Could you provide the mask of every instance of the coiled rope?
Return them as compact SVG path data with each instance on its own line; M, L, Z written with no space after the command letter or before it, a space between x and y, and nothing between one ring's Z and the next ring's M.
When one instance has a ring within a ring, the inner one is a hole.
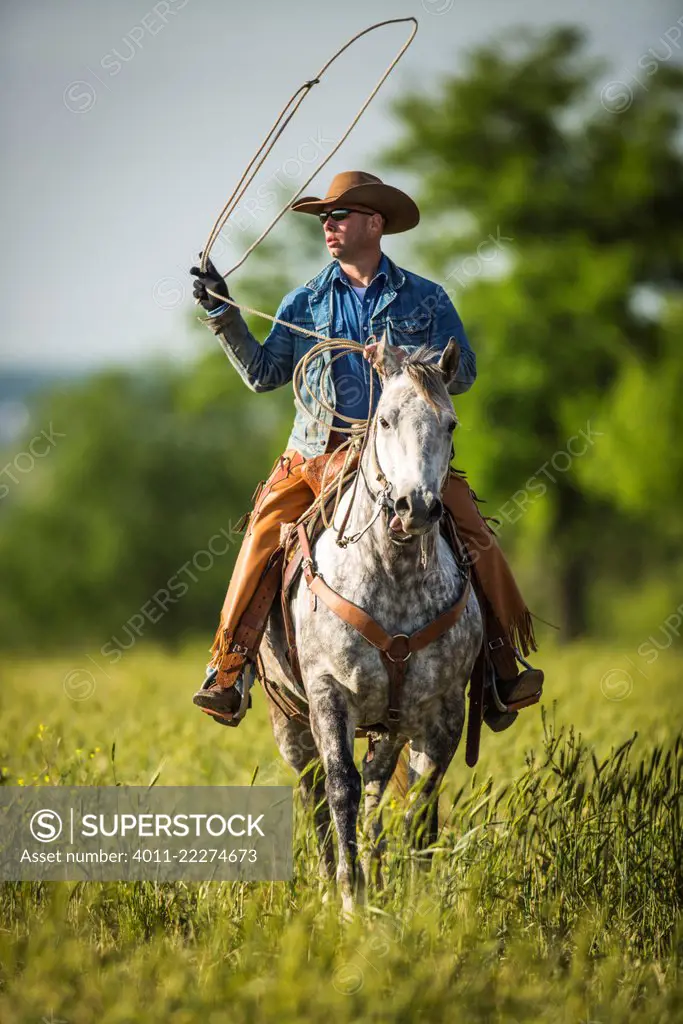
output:
M371 365L369 380L369 408L370 414L368 418L355 418L339 412L325 401L323 395L325 383L335 361L345 356L349 351L361 353L365 351L365 345L350 340L325 338L305 353L295 367L293 377L294 396L296 405L315 422L327 426L327 422L306 406L301 395L304 387L318 405L326 412L346 422L347 426L335 426L337 432L351 435L335 450L339 452L346 448L344 463L333 479L327 482L331 459L324 466L318 503L323 523L327 529L332 528L342 496L344 479L351 461L357 450L359 466L367 445L374 401L375 369ZM344 533L356 495L359 473L355 476L351 497L342 522L338 528L336 542L341 547L359 539L380 512L379 504L374 516L364 529L351 537L344 537ZM314 394L308 382L308 370L314 359L322 358L325 351L334 352L329 361L324 364L319 383L319 394ZM336 491L331 516L327 515L328 498L336 486Z

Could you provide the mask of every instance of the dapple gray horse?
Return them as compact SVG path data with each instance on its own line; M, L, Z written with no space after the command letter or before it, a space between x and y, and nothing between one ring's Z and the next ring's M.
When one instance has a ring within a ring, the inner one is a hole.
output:
M355 728L387 720L388 677L378 650L319 600L314 603L303 576L292 592L291 605L302 677L309 705L309 722L290 720L269 701L272 726L282 756L299 773L302 796L313 801L323 877L334 882L335 856L330 827L330 812L339 838L337 879L345 912L364 899L366 877L373 871L379 885L381 820L378 805L404 746L409 745L408 784L425 779L406 815L406 827L414 834L417 814L421 811L423 845L435 842L438 826L438 788L459 744L465 715L465 688L482 641L482 620L473 590L457 623L407 661L397 731L377 739L373 759L364 758L365 811L369 829L369 849L360 862L356 832L362 781L353 759ZM367 529L356 542L340 548L335 534L352 495L347 491L338 509L333 528L323 531L312 551L316 569L330 587L364 609L390 633L411 634L438 616L462 594L466 578L437 525L442 511L440 496L449 470L453 431L457 423L447 387L457 371L459 349L452 341L436 364L431 353L421 348L400 362L396 350L382 342L375 364L383 379L383 388L371 426L347 530L352 535ZM299 692L289 667L282 612L278 604L271 613L261 650L266 677L288 691ZM378 514L378 468L388 483L387 508ZM321 761L324 772L310 770Z

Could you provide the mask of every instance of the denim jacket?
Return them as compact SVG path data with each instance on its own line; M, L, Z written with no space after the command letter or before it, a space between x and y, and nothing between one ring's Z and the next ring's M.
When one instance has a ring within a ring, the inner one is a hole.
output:
M452 336L461 347L461 359L457 378L450 388L452 395L468 390L476 378L476 356L470 347L461 321L448 295L440 285L400 268L388 259L389 268L386 281L374 307L369 334L379 341L386 332L387 341L410 351L424 344L443 350ZM318 340L276 324L262 345L252 335L238 310L231 306L227 311L206 324L218 335L229 359L249 388L256 392L270 391L292 381L294 368L305 352L316 344ZM333 327L333 261L307 283L285 296L276 313L277 318L330 337ZM324 365L330 362L330 352L325 352L309 369L307 380L312 394L302 387L303 404L324 422L318 423L298 407L287 447L297 449L306 459L322 454L327 446L332 416L316 401ZM333 375L329 371L325 376L324 400L331 408L335 406Z

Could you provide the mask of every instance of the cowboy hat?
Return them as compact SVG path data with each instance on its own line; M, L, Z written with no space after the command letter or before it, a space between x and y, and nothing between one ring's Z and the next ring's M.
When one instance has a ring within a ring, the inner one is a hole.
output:
M299 199L290 207L293 211L317 215L332 203L342 206L346 204L382 214L386 219L384 234L398 233L411 229L418 224L420 215L417 205L406 193L381 181L377 176L361 171L349 171L339 173L333 178L327 194L324 198L308 196Z

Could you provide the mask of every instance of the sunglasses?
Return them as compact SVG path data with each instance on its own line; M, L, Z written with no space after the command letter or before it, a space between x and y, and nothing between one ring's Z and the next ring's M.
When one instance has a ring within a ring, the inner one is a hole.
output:
M370 216L374 214L372 212L356 210L345 208L339 208L331 211L318 213L319 221L324 225L328 218L332 218L334 221L339 222L345 220L351 213L356 212Z

